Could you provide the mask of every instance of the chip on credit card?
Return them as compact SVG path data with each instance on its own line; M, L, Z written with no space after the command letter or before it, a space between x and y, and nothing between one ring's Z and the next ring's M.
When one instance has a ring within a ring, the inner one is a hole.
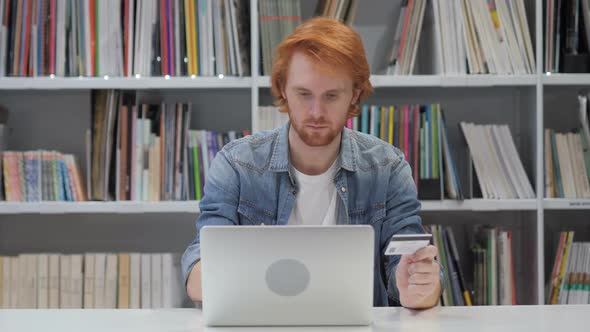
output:
M429 245L431 240L432 236L431 234L401 234L399 235L393 235L389 244L386 250L385 255L399 255L412 254L416 252L416 251Z

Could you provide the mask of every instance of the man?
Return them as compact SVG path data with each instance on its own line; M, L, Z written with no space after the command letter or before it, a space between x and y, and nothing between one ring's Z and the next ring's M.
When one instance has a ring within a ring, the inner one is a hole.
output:
M194 300L202 300L199 231L205 225L368 224L373 226L376 237L374 295L374 306L401 305L411 308L428 308L437 304L441 290L441 277L439 265L434 259L438 250L432 245L408 256L385 256L384 252L392 235L406 233L424 233L418 214L420 207L410 168L400 151L377 138L344 128L348 118L359 114L359 103L372 92L369 68L362 43L357 33L337 21L325 18L314 18L301 25L277 47L271 79L272 91L283 112L288 112L290 123L273 131L260 133L229 143L217 155L211 165L200 206L201 213L196 221L197 235L183 255L182 264L188 295Z

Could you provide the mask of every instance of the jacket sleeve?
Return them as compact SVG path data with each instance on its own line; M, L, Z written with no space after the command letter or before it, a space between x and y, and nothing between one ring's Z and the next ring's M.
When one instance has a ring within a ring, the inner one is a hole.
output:
M396 283L395 276L395 270L400 259L400 256L386 256L385 252L392 236L398 234L425 233L419 214L421 204L417 197L417 190L412 175L411 169L406 160L402 157L397 165L394 166L389 178L389 183L386 201L386 216L383 223L380 241L380 246L381 256L385 271L387 290L390 300L393 305L400 305L399 294ZM440 269L440 275L441 285L444 285L444 278L443 269Z
M215 157L209 169L209 173L204 186L204 194L200 202L200 212L196 220L196 236L186 249L181 259L182 272L185 284L187 283L189 274L193 267L201 259L200 244L200 231L204 226L211 225L238 225L238 220L237 209L239 198L239 180L238 173L232 165L226 153L223 149Z

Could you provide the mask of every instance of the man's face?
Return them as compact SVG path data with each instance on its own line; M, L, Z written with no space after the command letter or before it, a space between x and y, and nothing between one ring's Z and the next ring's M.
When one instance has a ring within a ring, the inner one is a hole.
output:
M319 68L320 65L301 52L297 52L293 55L288 72L286 85L283 94L287 101L291 126L306 145L316 147L328 145L339 135L346 123L350 106L356 102L359 92L353 91L353 83L349 73L339 68L332 68L328 71Z

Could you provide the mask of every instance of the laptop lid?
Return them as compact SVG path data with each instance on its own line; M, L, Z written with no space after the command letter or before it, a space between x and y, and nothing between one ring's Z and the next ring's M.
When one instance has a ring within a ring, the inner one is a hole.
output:
M374 232L371 226L363 225L333 226L206 226L201 231L202 278L203 300L203 318L206 326L355 325L368 325L372 322L374 242Z

